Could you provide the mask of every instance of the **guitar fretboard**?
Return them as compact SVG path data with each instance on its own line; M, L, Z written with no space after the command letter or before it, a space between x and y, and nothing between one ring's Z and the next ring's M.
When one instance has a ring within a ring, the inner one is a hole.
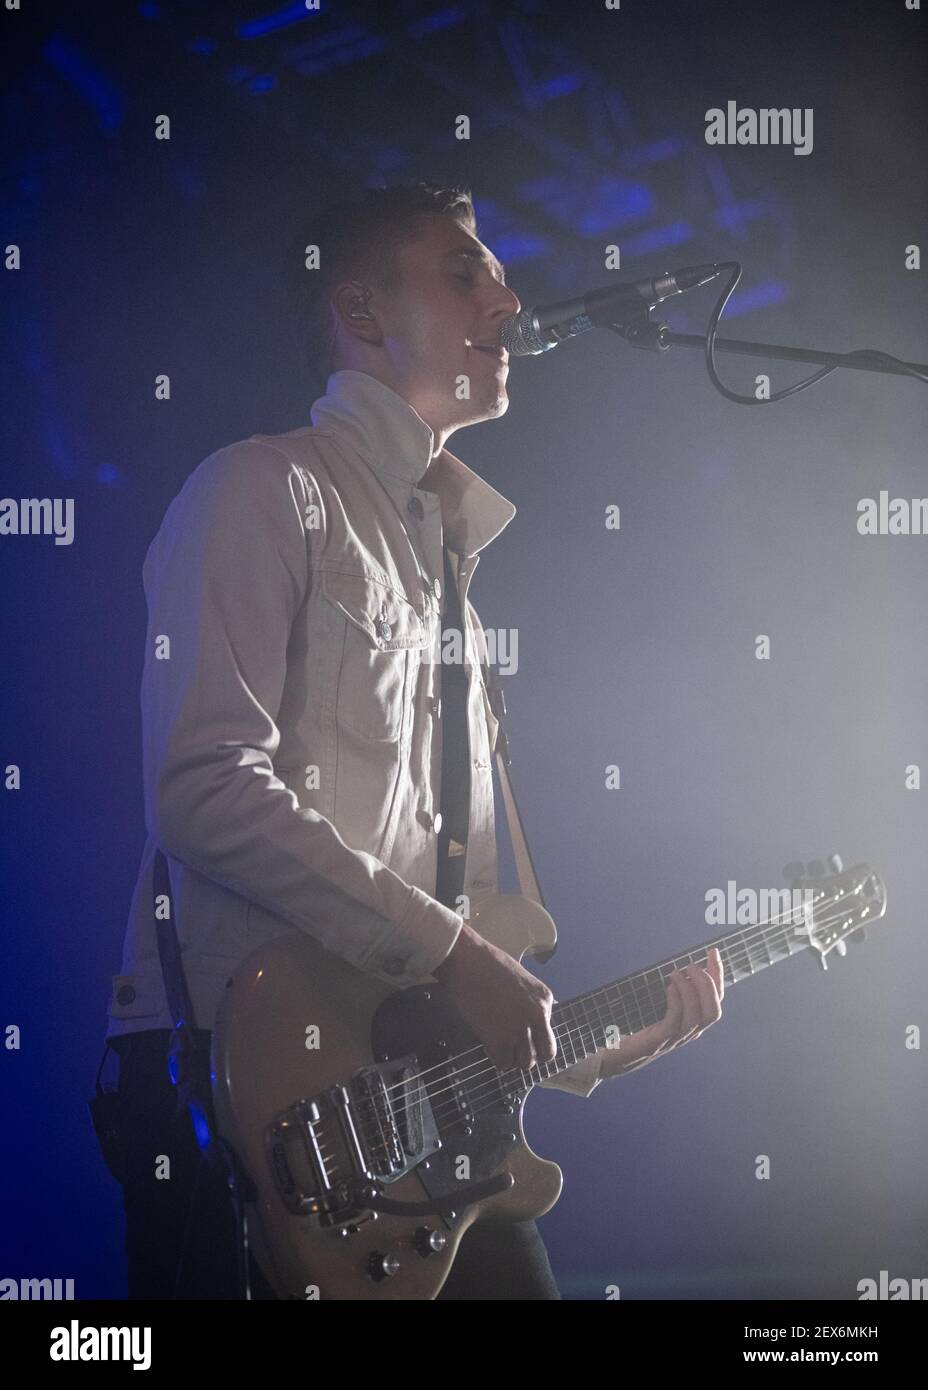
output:
M644 970L619 979L570 1000L559 1002L552 1011L552 1027L559 1044L556 1058L531 1070L546 1080L607 1046L620 1046L621 1039L662 1020L666 1010L666 986L673 972L705 960L708 949L719 948L725 989L809 948L809 934L799 913L787 921L750 925L702 944Z

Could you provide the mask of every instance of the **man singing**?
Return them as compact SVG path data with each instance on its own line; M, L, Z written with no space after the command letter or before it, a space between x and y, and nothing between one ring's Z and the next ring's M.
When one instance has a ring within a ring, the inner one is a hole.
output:
M319 266L311 270L310 343L327 388L311 409L312 425L283 435L254 437L221 449L199 465L170 506L143 565L149 618L142 691L145 800L148 835L132 904L121 973L114 978L107 1034L121 1054L120 1095L129 1150L125 1198L130 1298L236 1297L234 1231L227 1195L201 1160L186 1115L177 1116L165 1059L170 1026L152 915L154 853L159 845L168 857L174 912L197 1026L211 1031L225 982L245 956L274 937L301 932L358 968L398 988L435 977L498 1067L527 1069L555 1058L551 989L474 929L466 918L498 887L491 760L497 726L480 672L479 621L467 594L479 557L512 520L516 508L444 447L456 430L506 413L508 355L497 346L499 324L521 308L496 257L479 241L469 193L420 183L368 192L312 224ZM541 1299L560 1297L536 1223L477 1223L466 1233L440 1298ZM720 1018L721 964L714 950L704 965L673 975L664 1020L542 1082L588 1097L600 1081L646 1063ZM436 633L466 633L464 662L432 661ZM273 1297L257 1266L252 1267L253 1297ZM156 1159L171 1156L171 1181L156 1180Z

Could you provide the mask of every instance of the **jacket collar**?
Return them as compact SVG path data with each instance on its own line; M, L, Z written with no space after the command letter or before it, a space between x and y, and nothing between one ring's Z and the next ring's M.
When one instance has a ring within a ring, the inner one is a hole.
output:
M311 406L312 426L335 432L371 466L418 489L432 459L434 436L431 428L405 399L374 376L354 370L339 370L328 377L326 393ZM475 555L494 539L516 515L516 507L445 448L435 461L434 488L440 500L446 543L461 554Z

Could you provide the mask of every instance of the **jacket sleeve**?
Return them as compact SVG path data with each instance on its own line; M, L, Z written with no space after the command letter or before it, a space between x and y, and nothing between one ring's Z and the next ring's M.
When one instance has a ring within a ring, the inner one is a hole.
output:
M281 739L277 720L283 690L290 630L311 581L305 507L319 496L307 473L271 444L250 440L220 450L198 466L171 505L146 557L143 571L149 614L142 692L144 782L148 831L168 854L307 932L333 953L393 985L404 986L428 976L450 952L464 920L371 855L349 847L329 820L300 803L274 772L273 760Z

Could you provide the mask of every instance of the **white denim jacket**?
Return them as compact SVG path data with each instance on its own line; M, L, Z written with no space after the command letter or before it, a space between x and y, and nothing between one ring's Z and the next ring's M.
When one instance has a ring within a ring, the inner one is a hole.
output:
M464 556L458 575L461 610L466 614L471 796L463 889L471 911L498 888L491 755L498 727L482 682L480 622L466 595L481 552L516 515L512 504L444 449L435 492L417 487L432 459L433 431L401 396L365 372L338 371L311 410L312 425L279 436L256 436L219 450L199 464L170 505L142 567L149 614L141 696L147 837L127 927L121 973L113 978L107 1036L170 1026L152 915L152 872L156 843L167 853L175 918L197 1026L212 1029L226 978L257 945L290 932L308 933L328 950L386 982L402 987L427 979L453 947L464 918L436 900L440 747L441 663L429 655L440 647L444 542ZM599 1054L542 1083L586 1096L599 1084Z

